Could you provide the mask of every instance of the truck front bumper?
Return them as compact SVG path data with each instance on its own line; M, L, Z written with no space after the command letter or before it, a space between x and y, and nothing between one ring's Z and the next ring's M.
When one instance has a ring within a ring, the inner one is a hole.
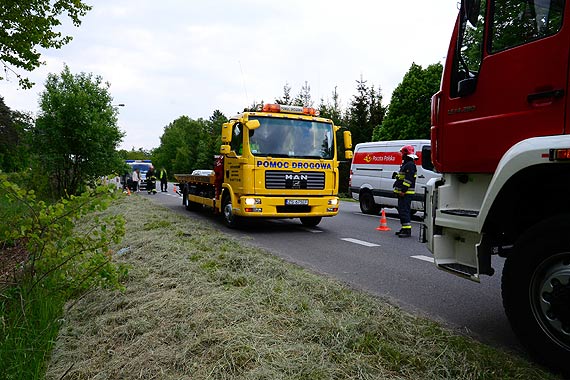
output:
M335 196L315 197L300 197L298 196L286 197L241 196L233 211L236 215L246 217L285 218L312 217L326 217L338 215L339 203L339 198Z

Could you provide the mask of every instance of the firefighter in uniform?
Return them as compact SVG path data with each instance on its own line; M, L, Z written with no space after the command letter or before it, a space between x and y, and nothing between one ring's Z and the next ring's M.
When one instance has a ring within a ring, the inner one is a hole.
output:
M401 226L400 231L396 232L396 235L401 238L406 238L411 236L411 231L412 227L411 222L411 204L412 198L415 193L415 186L417 169L414 161L419 158L414 153L414 147L410 145L401 147L400 152L402 156L402 164L398 173L394 173L393 178L397 179L396 180L393 185L394 191L398 197L398 210Z
M146 176L147 184L147 188L148 194L155 194L157 193L156 186L156 181L157 179L155 170L153 166L151 166L147 172Z

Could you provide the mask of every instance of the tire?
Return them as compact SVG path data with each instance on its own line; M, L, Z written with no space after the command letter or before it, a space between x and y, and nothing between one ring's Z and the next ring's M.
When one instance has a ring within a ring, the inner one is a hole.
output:
M360 208L362 213L367 214L377 215L379 212L381 208L380 206L375 204L374 198L371 192L367 191L359 193L359 198Z
M502 292L504 308L513 330L523 345L536 360L551 368L562 371L566 376L570 376L570 308L570 236L566 232L570 227L570 214L549 219L529 229L519 240L505 263L502 276Z
M191 201L190 201L188 197L190 193L188 186L188 184L185 184L183 188L182 194L182 198L183 204L188 211L199 211L201 208L201 204Z
M233 213L233 207L231 201L231 196L227 193L223 195L222 211L222 215L224 223L228 227L233 229L238 228L241 223L241 218Z
M183 185L182 194L182 204L188 211L189 209L189 205L188 196L189 192L187 183Z
M321 222L322 218L323 217L301 217L300 219L302 224L307 227L314 227L318 225Z

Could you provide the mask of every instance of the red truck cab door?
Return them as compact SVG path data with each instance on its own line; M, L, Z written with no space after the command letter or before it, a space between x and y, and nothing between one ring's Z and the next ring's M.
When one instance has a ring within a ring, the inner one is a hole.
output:
M505 152L517 142L532 137L566 134L566 112L568 96L568 72L570 36L570 24L568 5L562 0L488 0L482 2L476 28L462 22L462 14L459 15L450 47L442 80L441 91L434 96L432 107L432 145L434 162L439 172L453 172L492 173Z

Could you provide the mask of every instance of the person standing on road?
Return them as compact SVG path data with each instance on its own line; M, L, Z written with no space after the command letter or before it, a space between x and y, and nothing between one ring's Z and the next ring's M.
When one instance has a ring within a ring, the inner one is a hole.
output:
M401 238L406 238L411 236L411 231L412 227L411 222L411 204L412 198L415 193L415 186L417 169L414 161L419 158L414 153L414 147L410 145L401 147L400 152L402 156L402 164L398 173L394 173L393 178L396 179L393 186L395 192L398 197L398 210L401 226L400 231L396 232L396 235Z
M147 188L148 194L155 194L157 193L156 186L156 174L153 166L150 166L149 170L147 172L146 176L147 184Z
M133 189L132 190L136 192L140 191L139 190L139 188L140 174L139 169L135 169L132 174L131 177L132 185Z
M167 192L167 173L164 167L162 167L160 173L159 177L161 185L161 192Z

